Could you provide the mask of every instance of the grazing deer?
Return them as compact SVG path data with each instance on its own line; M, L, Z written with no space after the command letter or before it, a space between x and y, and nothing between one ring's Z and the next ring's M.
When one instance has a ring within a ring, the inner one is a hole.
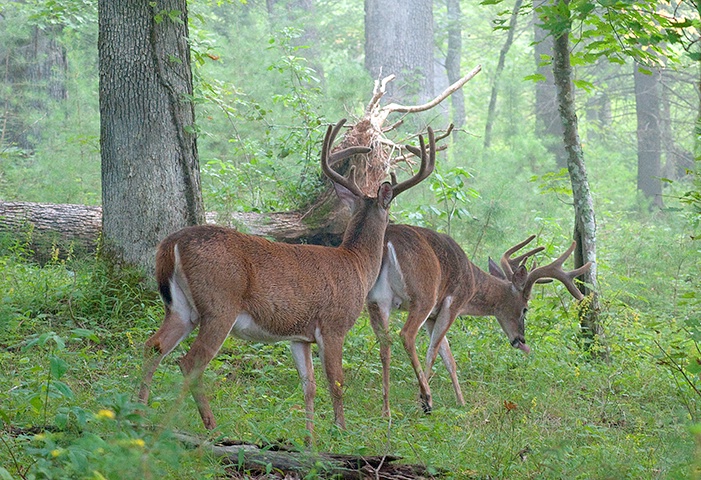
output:
M316 391L310 344L317 342L321 361L330 389L336 425L345 428L342 398L343 385L342 350L345 336L361 313L367 294L377 278L382 259L383 237L388 221L388 209L393 198L426 178L435 166L435 142L433 132L429 127L430 155L420 136L420 149L407 147L422 159L419 173L399 184L382 183L375 198L366 197L355 183L353 172L348 180L330 168L331 164L357 153L368 153L370 148L354 147L330 155L331 146L345 119L326 132L321 155L322 170L333 182L339 197L355 207L340 247L278 243L223 227L204 225L185 228L169 236L159 244L156 256L156 277L165 307L165 318L162 326L145 344L143 376L139 396L141 402L146 404L153 375L162 359L199 325L197 336L188 352L180 361L180 367L195 401L206 429L215 429L216 423L202 387L201 377L206 367L218 352L227 336L232 334L246 340L270 343L289 340L291 352L303 386L306 411L306 426L311 437L313 433L313 404Z
M464 406L464 399L457 379L456 364L445 335L458 315L495 315L512 346L529 353L524 334L524 320L532 287L536 282L545 283L553 279L561 281L576 299L581 300L583 296L574 283L574 278L587 271L591 262L569 273L563 270L562 265L576 247L574 241L569 249L551 264L536 268L529 273L525 265L527 258L545 249L541 246L513 259L512 255L533 240L534 235L506 251L501 259L501 268L489 258L489 275L471 263L459 245L449 236L419 227L392 224L387 227L385 235L385 250L380 274L368 296L367 305L373 329L379 341L383 373L383 414L389 416L389 368L390 358L389 317L391 309L408 310L407 319L401 331L403 345L409 356L419 383L421 404L426 414L432 410L432 399L426 375L422 369L416 349L416 337L423 324L431 338L425 360L425 372L431 372L436 356L440 355L450 375L458 402Z

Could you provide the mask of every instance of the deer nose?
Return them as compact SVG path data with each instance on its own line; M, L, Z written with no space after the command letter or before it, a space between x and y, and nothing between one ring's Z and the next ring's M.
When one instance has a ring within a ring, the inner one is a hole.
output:
M511 343L512 347L517 348L521 350L526 354L530 353L530 348L525 342L525 338L521 337L516 337L515 339L511 341Z

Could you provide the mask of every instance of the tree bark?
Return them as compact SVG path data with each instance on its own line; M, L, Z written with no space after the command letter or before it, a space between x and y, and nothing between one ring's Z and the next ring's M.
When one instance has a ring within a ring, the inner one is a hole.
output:
M491 146L491 133L495 116L497 95L500 77L504 67L505 62L505 58L512 44L519 13L523 0L517 0L514 5L510 19L506 40L500 51L498 63L495 71L487 114L487 118L485 126L484 144L484 148L487 149Z
M121 260L153 270L153 250L161 239L182 227L202 223L204 219L195 131L187 21L187 4L185 0L165 0L155 3L132 0L100 0L98 49L100 69L100 94L103 230L105 252Z
M376 79L394 73L398 79L388 87L387 98L391 101L412 101L425 102L434 95L433 76L433 16L431 0L365 0L365 66L372 77Z
M598 294L596 253L596 223L592 198L588 182L583 153L578 131L578 124L575 106L575 94L573 82L573 73L570 61L569 29L571 18L562 19L569 25L563 32L554 32L553 53L553 72L557 93L558 107L563 129L564 146L567 153L567 166L572 186L575 218L574 225L574 239L577 243L574 257L576 269L588 262L592 262L592 266L584 276L585 285L581 286L583 293L589 296L580 303L580 320L584 338L593 355L607 359L606 349L590 349L598 342L601 347L605 336L599 320L600 308ZM570 0L564 0L567 5Z
M553 76L553 66L551 62L553 55L553 41L552 34L544 26L537 9L534 7L534 49L536 72L546 78L535 83L535 128L536 136L542 139L549 152L555 156L557 168L563 168L567 167L567 154L560 139L563 135L562 123L558 119L558 109L557 90ZM553 4L554 0L544 0L541 5L545 6Z
M637 123L637 150L638 164L637 187L646 197L652 199L653 205L662 208L661 158L660 89L660 71L655 68L650 68L648 73L641 71L641 65L635 62L634 67L634 77Z
M53 257L65 258L69 253L94 252L97 246L100 233L102 216L101 207L66 204L43 204L27 202L0 202L0 234L6 234L21 238L23 242L26 242L34 254L35 259L41 262L47 261Z

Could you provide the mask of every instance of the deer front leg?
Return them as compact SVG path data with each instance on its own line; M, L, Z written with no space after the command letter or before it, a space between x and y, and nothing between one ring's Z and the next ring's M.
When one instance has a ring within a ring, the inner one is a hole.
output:
M389 333L389 307L380 306L378 303L370 302L367 306L372 327L380 346L380 355L382 366L383 404L382 415L389 418L391 415L389 404L390 376L391 340Z
M166 308L166 316L162 325L158 331L146 341L144 348L144 357L142 371L142 379L139 394L139 401L144 404L147 404L153 375L164 357L168 355L179 343L191 333L195 326L191 321L185 320L176 311Z
M409 311L406 322L401 332L404 348L409 356L419 384L421 405L425 413L430 413L432 409L432 401L430 389L427 379L422 369L416 349L416 339L418 332L430 313L431 308L420 308L416 305L411 305Z
M447 339L445 336L448 330L455 320L456 316L451 310L452 301L452 297L448 296L443 301L438 312L434 318L427 321L425 326L430 338L429 346L427 350L425 368L427 373L430 377L437 354L440 354L444 364L450 375L458 403L464 406L464 400L458 380L457 375L457 367Z
M462 406L466 405L457 376L457 365L451 351L447 337L444 337L441 342L437 350L451 378L457 401ZM427 332L431 338L434 326L434 322L428 320L425 325ZM432 365L428 366L428 357L426 369L428 372Z
M343 386L342 353L344 337L335 335L317 335L316 341L319 346L319 356L326 375L333 404L335 423L340 429L345 429L345 420L343 406Z
M314 416L314 400L316 392L316 386L313 366L311 354L311 344L306 342L291 342L290 347L291 353L301 380L304 393L305 408L306 414L306 427L309 433L309 440L313 442Z
M202 385L202 375L206 367L219 351L234 323L218 317L203 318L196 338L187 354L180 361L180 367L185 379L185 386L190 389L206 429L211 430L216 428L216 422ZM236 314L232 317L236 319Z

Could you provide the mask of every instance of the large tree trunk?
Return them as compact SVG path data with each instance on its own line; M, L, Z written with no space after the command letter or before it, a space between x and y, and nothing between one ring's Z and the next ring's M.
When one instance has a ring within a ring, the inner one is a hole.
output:
M648 69L644 67L649 73L641 71L641 66L636 62L634 66L634 77L637 121L637 150L638 164L637 187L646 197L652 199L654 205L663 208L661 174L661 143L660 116L661 112L660 103L660 71L655 68Z
M573 72L570 62L569 27L562 32L555 32L553 46L553 73L556 86L559 111L563 129L564 146L567 153L567 164L572 186L575 213L574 232L574 239L577 243L574 257L576 269L588 262L592 262L592 266L584 276L585 286L581 289L585 295L591 295L581 302L580 319L583 332L588 347L594 346L597 341L602 345L604 333L599 320L600 308L598 294L596 253L596 225L593 202L588 182L582 147L579 137L577 117L575 107L575 94L573 82ZM592 354L606 358L607 354L605 349L592 350ZM570 18L562 19L571 25ZM564 0L567 5L569 0Z
M544 79L535 83L535 128L536 136L542 139L549 152L555 156L557 168L565 168L567 164L567 154L560 140L563 134L562 124L559 120L558 111L557 89L553 77L553 67L546 59L553 57L553 39L551 33L545 28L537 10L534 7L534 50L536 69L536 73L542 75ZM555 0L546 0L540 5L550 5Z
M118 259L152 269L154 248L161 239L184 226L203 223L204 215L200 187L199 166L196 142L192 97L192 80L188 39L187 4L185 0L164 0L156 4L133 0L99 0L99 38L102 181L103 230L105 251Z
M433 97L434 93L433 78L433 16L431 0L365 0L365 65L371 76L376 79L394 73L398 79L389 86L387 93L389 99L395 101L415 101L424 102Z

